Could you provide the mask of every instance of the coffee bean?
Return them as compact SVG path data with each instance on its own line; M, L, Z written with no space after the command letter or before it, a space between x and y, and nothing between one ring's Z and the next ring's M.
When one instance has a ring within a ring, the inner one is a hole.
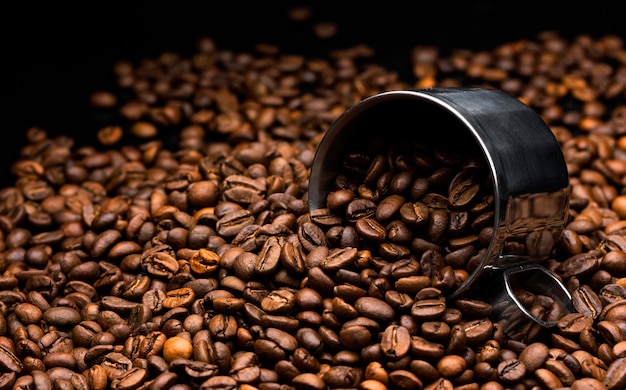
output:
M603 305L600 299L596 293L588 286L584 285L579 288L573 292L572 297L572 303L574 307L577 311L586 315L587 316L595 319L600 313L602 309Z
M583 329L588 328L592 326L593 319L581 313L572 313L564 316L558 321L557 326L561 332L567 335L576 335L580 333Z
M170 278L178 271L179 267L171 247L163 244L154 247L142 254L141 265L144 270L155 277L166 278Z
M599 389L604 389L606 388L602 381L595 378L585 377L587 378L581 378L574 381L571 386L571 390L575 390L590 389L594 390Z
M548 359L549 352L549 348L544 343L534 342L525 347L523 351L519 355L519 359L524 365L528 371L532 372L542 366L546 359Z
M564 362L560 360L547 360L545 363L545 368L555 375L562 384L566 386L571 386L576 379L574 374Z
M445 302L438 299L423 299L415 302L411 308L411 315L419 320L424 321L430 321L437 320L441 319L445 311L446 307Z
M411 339L411 352L417 356L428 360L431 359L438 359L442 357L445 353L445 347L440 343L430 341L422 337L418 336L413 336Z
M362 370L354 367L346 366L332 366L323 374L322 378L327 386L333 387L346 386L352 387L355 383L361 383L363 374Z
M516 382L523 378L526 373L526 368L522 362L517 359L510 359L500 362L497 367L498 377L505 382Z
M78 324L81 320L80 313L76 310L70 307L51 307L43 313L43 319L49 323L55 325L62 327L65 326L70 326Z
M549 388L558 388L563 386L563 384L556 375L547 369L543 368L539 368L539 369L535 371L535 376L542 386L545 386Z
M357 248L342 248L335 251L331 251L326 258L322 261L320 265L323 270L331 272L337 271L348 268L356 260L358 253Z
M598 296L602 302L604 307L609 304L626 297L626 288L617 284L613 283L609 283L601 287L599 293L598 291Z
M390 320L395 314L392 307L384 301L376 298L368 297L363 297L356 300L354 304L355 309L363 316L380 322L386 322Z
M303 387L304 386L311 389L317 389L321 390L326 388L326 384L323 379L316 375L312 373L303 373L295 376L292 380L295 386L299 386Z
M298 237L303 247L308 251L310 251L319 246L326 246L326 239L324 234L320 227L316 225L311 222L305 222L299 227L298 232Z
M23 367L23 365L19 358L14 353L11 349L4 346L5 345L0 345L0 366L8 372L20 373Z
M221 375L217 375L210 378L205 381L200 385L200 389L205 390L212 389L225 390L229 390L237 388L237 381L233 378L229 376Z

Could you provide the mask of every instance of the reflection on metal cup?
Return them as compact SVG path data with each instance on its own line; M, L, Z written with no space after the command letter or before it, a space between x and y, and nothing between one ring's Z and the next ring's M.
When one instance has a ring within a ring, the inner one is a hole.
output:
M447 297L453 299L477 287L482 288L492 282L493 273L486 270L516 268L524 264L534 264L533 272L537 271L540 263L549 257L564 228L568 214L569 200L569 176L560 145L549 128L532 109L513 97L501 91L479 88L435 88L422 90L403 90L383 92L365 99L349 108L330 126L317 149L309 181L309 209L313 211L325 207L326 197L331 190L347 148L358 141L377 151L399 144L414 144L426 138L430 142L449 142L453 140L469 148L475 147L485 160L493 186L495 209L492 239L482 259L471 271L469 277ZM437 130L427 133L412 130L418 125ZM565 289L559 280L550 281L559 293ZM551 323L539 321L535 322L546 327ZM511 272L504 277L514 277ZM571 307L564 302L564 308ZM478 279L487 283L477 283Z

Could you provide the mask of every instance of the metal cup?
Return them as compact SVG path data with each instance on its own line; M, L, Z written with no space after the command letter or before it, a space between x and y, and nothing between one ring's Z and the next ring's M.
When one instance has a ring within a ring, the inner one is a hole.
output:
M531 289L555 295L564 312L571 311L571 298L562 282L539 264L549 257L564 228L567 219L569 203L569 176L560 145L551 131L534 110L502 91L480 88L436 88L420 90L403 90L383 92L365 99L351 107L332 123L318 146L310 174L308 199L310 211L326 207L326 197L332 189L346 152L357 145L373 155L400 145L414 145L421 142L436 143L456 142L466 148L475 148L484 157L493 184L495 208L494 235L479 265L459 287L447 297L453 299L477 289L496 288L501 292L489 295L511 303L528 319L544 327L554 326L556 322L545 322L528 312L507 288L512 278L521 272L532 273L537 284ZM519 248L514 255L507 253L507 247Z

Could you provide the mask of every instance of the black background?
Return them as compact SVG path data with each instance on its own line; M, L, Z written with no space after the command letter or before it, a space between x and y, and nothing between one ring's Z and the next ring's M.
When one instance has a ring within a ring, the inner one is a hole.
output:
M333 48L343 48L362 43L372 46L377 54L375 61L400 73L401 77L410 77L410 49L419 44L437 45L443 52L455 48L490 51L499 44L519 39L532 39L540 32L553 29L569 39L583 33L597 37L607 34L616 34L626 38L626 22L617 2L540 2L474 1L456 2L436 0L431 2L409 1L353 2L349 1L315 2L288 1L245 2L231 1L159 1L53 2L19 2L7 7L0 17L0 36L3 80L0 84L1 129L0 172L2 184L11 182L9 166L17 158L19 149L25 142L25 132L29 127L38 126L53 134L68 134L79 143L92 141L100 125L88 105L89 93L98 89L110 89L113 85L112 67L115 61L153 58L169 50L184 55L192 53L198 38L204 36L212 37L220 49L249 50L257 43L277 43L283 52L323 57ZM338 26L337 36L326 40L317 38L313 32L313 24L321 21L334 21ZM289 7L306 4L312 8L312 18L304 22L292 22L287 15Z

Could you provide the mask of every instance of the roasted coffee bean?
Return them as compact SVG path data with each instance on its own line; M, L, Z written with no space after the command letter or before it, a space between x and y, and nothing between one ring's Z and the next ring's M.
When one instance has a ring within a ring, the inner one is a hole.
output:
M288 313L292 310L295 305L295 296L294 292L288 289L281 289L270 292L261 302L261 307L266 313L279 315L283 314Z
M173 250L170 246L163 244L154 247L142 254L142 258L141 265L144 270L155 277L160 278L171 278L179 269L179 265L175 258Z
M366 199L357 198L352 201L347 205L346 210L346 217L349 222L355 222L362 218L367 218L375 216L377 205L372 200Z
M404 203L406 199L402 196L397 194L392 194L380 200L376 209L375 217L377 221L383 222L387 221L395 215Z
M593 322L592 318L581 313L572 313L564 316L558 321L557 326L562 333L566 335L577 335L584 329L591 327Z
M321 268L325 271L333 272L338 271L342 269L346 269L355 262L358 254L357 248L342 248L335 250L331 251L325 259L320 264Z
M535 371L535 376L539 382L541 386L545 386L547 388L558 388L563 387L563 384L556 375L549 370L545 368L540 368Z
M261 275L266 275L274 273L279 265L282 248L284 244L284 240L279 237L273 236L266 240L259 254L256 258L255 271Z
M414 228L418 228L422 226L425 226L429 218L430 210L427 205L421 202L409 202L405 203L400 207L399 212L401 219L407 226Z
M519 355L519 359L524 365L529 372L533 372L538 368L542 366L549 356L549 347L543 343L535 342L525 347Z
M440 359L445 353L445 348L443 344L435 342L432 342L422 337L418 336L413 336L411 339L411 352L420 358L428 360L433 359Z
M590 274L596 271L600 265L600 260L593 253L580 253L572 256L558 265L557 272L565 278L576 276L578 277Z
M326 246L326 239L324 233L320 227L311 222L305 222L299 227L298 232L298 237L303 247L308 251L310 251L319 246Z
M571 386L571 390L578 390L587 389L594 390L605 389L606 387L603 382L595 378L585 377L586 378L581 378L574 381Z
M411 336L408 330L402 326L390 325L383 331L381 342L381 347L384 354L393 359L400 359L407 355L410 350L411 344Z
M487 303L483 301L478 300L461 298L455 301L455 306L468 318L485 318L490 316L492 312L492 307Z
M217 375L210 378L205 381L200 385L200 389L205 390L211 389L226 390L233 390L237 388L237 381L233 378L229 376L223 375Z
M363 297L356 300L354 304L355 309L363 316L380 322L386 322L392 319L395 314L392 307L384 301L380 299L369 297Z
M472 320L467 322L462 325L465 331L466 336L468 344L478 344L485 341L491 337L493 333L494 329L494 325L492 321L488 319L478 319L476 320Z
M224 237L234 237L247 226L254 224L254 216L247 210L242 209L240 210L236 210L226 214L216 222L216 229L219 234Z
M437 299L423 299L415 302L411 308L411 315L417 319L423 321L433 321L441 319L446 309L446 305L444 301Z
M7 372L14 372L19 374L23 368L23 364L10 348L0 344L0 366Z
M499 363L497 367L498 377L505 382L517 382L525 376L526 372L526 368L522 362L517 359L508 359L503 361Z
M600 321L596 324L596 328L602 339L610 345L614 345L624 340L623 330L615 323L610 321Z
M60 327L67 326L72 326L78 324L81 320L80 313L76 310L70 307L51 307L43 313L43 319L50 324L55 325Z
M603 305L599 297L589 286L583 285L572 293L572 303L575 309L579 312L587 316L595 319L600 313L602 309Z

